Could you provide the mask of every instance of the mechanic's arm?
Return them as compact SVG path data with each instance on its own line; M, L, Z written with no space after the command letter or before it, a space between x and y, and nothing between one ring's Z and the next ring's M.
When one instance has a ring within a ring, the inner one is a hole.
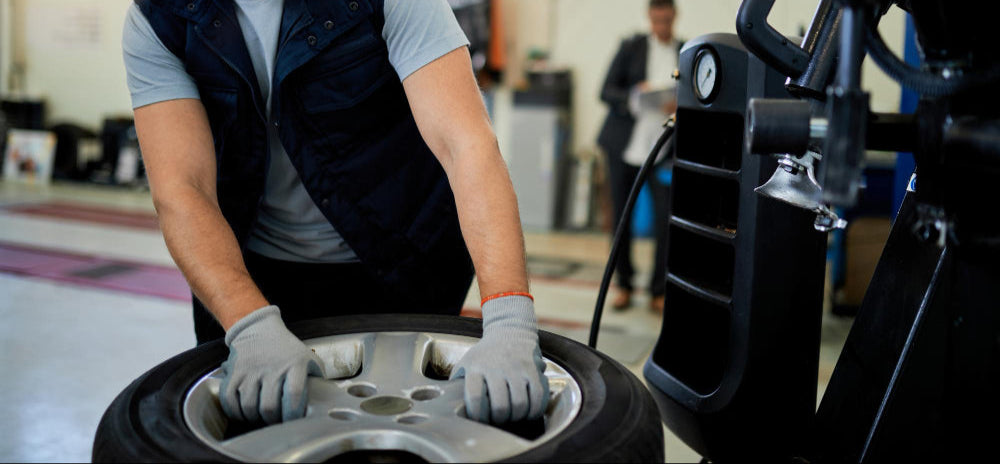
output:
M528 285L523 238L515 194L476 82L467 48L461 47L437 59L407 77L403 84L419 129L425 141L443 166L454 194L461 228L476 270L481 296L486 297L509 292L528 292ZM527 296L503 296L483 304L484 337L456 366L452 377L466 377L466 409L471 418L499 423L540 417L548 400L548 389L538 343L533 301Z
M183 272L195 294L227 330L245 315L268 304L252 280L244 265L239 247L232 231L219 209L216 192L216 167L213 141L204 108L198 99L177 99L152 104L135 109L135 124L150 185L153 201L167 246L174 260Z
M403 82L416 122L425 141L443 166L455 195L462 231L474 263L482 297L509 291L528 292L523 239L515 194L494 133L473 73L467 49L462 47L445 55L413 73Z
M273 423L305 415L307 375L322 375L322 362L284 326L277 307L269 305L247 271L236 238L221 212L217 199L215 154L212 136L203 105L197 99L178 99L155 103L135 109L134 117L154 204L168 249L196 295L227 331L225 341L230 350L229 359L222 365L225 374L220 391L220 400L227 415L238 420Z

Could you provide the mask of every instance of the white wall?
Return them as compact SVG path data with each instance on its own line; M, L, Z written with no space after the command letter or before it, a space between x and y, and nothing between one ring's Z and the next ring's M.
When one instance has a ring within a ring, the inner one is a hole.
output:
M21 60L26 68L24 91L33 96L45 97L49 103L50 121L71 121L96 129L107 116L129 114L131 110L120 49L121 28L130 0L0 0L0 84L10 76L2 68L10 59ZM574 145L577 151L594 149L596 136L607 110L597 98L607 67L622 38L646 28L646 0L502 0L507 31L510 69L508 84L514 84L521 69L521 62L532 47L550 50L553 65L571 68L576 76ZM708 32L735 32L735 15L741 0L676 0L678 6L677 35L689 39ZM777 0L770 19L773 26L787 34L797 34L800 26L807 26L818 0ZM866 66L864 77L866 85L873 93L873 109L880 111L896 111L899 98L899 89L872 66ZM57 34L74 11L92 11L87 20L96 21L99 33L92 40L77 44L65 44ZM903 33L903 15L897 8L881 25L883 36L897 52L901 49ZM10 15L12 31L5 31L3 20ZM14 41L7 40L5 34L12 34Z
M599 92L609 64L622 38L648 29L646 14L648 0L504 0L503 5L507 10L505 17L515 17L506 25L512 30L511 61L522 59L531 47L551 49L552 66L570 68L574 75L575 94L574 98L575 116L574 143L576 151L589 151L597 149L595 141L607 109L599 100ZM688 40L709 32L735 32L735 18L741 0L676 0L678 15L675 25L675 35ZM775 28L785 34L798 35L800 27L807 29L818 1L802 0L777 0L769 20ZM899 88L879 71L866 63L864 74L865 87L872 91L872 108L877 111L897 111L899 101ZM901 10L895 9L883 20L880 30L893 49L900 53L902 47L904 23ZM513 82L520 68L515 67Z
M15 35L14 54L15 60L22 60L25 70L23 91L26 96L43 98L47 101L49 122L71 122L97 130L105 117L131 114L130 100L125 82L125 73L120 46L122 25L131 0L12 0Z
M12 41L11 20L11 0L0 0L0 95L7 91L7 81L11 59L12 48L11 45Z

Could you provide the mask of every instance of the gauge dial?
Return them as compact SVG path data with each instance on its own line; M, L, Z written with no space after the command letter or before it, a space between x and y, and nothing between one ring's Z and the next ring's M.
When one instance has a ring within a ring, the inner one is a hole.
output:
M693 87L696 95L701 102L706 102L713 98L718 89L719 77L719 69L718 60L714 52L709 49L703 49L697 55L695 60L694 77Z

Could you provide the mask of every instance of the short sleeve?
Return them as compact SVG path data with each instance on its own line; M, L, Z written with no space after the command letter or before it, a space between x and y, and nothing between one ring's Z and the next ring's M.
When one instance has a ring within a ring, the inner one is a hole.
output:
M387 43L389 54L389 60L395 69L401 81L417 70L446 54L458 48L469 45L469 41L459 25L449 5L446 0L385 0L385 25L383 29L383 37Z
M185 70L182 61L168 50L157 36L151 25L136 5L132 3L127 14L124 25L122 43L123 57L127 75L127 83L131 96L133 109L163 101L185 98L199 99L199 92L193 79Z

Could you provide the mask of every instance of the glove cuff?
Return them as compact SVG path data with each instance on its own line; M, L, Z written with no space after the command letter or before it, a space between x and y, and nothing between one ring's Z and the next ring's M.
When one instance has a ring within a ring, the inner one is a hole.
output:
M269 323L277 322L278 324L283 325L280 316L280 311L278 307L274 305L269 305L254 311L240 319L226 332L225 339L226 346L229 346L244 332L256 325L265 325Z
M529 333L537 338L537 325L532 298L524 296L514 295L491 299L482 305L484 337L496 335L507 336Z

